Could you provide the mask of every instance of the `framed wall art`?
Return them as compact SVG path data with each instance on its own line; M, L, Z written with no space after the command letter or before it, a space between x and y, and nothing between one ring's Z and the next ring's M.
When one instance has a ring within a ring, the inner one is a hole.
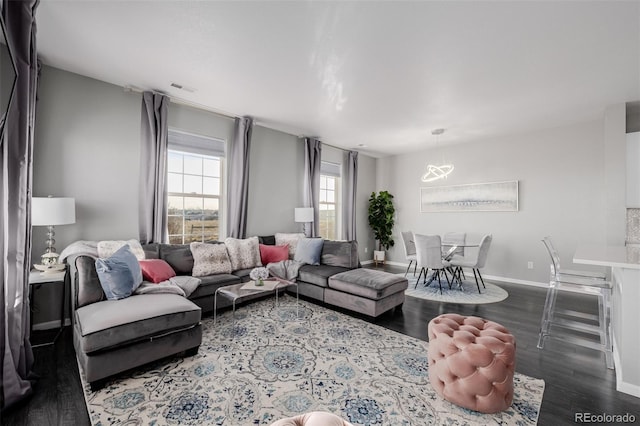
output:
M508 181L504 182L497 182L431 187L420 187L420 212L450 212L473 211L518 211L518 181Z

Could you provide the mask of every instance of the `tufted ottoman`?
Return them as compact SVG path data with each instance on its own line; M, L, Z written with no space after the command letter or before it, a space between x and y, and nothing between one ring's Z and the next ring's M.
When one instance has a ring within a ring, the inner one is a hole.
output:
M312 412L296 416L279 420L271 424L270 426L353 426L353 425L334 414L326 412Z
M511 407L513 396L513 378L515 366L515 339L506 328L495 322L472 316L466 317L456 314L443 314L430 321L428 326L429 344L428 350L430 383L439 395L450 402L469 409L485 413L495 413Z

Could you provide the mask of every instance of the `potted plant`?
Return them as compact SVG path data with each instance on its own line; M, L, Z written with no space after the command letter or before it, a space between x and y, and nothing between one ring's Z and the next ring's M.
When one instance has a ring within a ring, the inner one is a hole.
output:
M394 246L394 241L392 237L395 209L393 205L393 195L386 191L381 191L377 194L373 191L369 199L368 218L368 222L374 233L375 238L378 242L378 250L374 250L374 263L380 262L384 263L386 250Z

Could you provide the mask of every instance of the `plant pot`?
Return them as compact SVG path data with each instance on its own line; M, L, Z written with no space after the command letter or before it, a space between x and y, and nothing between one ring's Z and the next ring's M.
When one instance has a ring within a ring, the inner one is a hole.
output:
M384 266L385 258L385 251L374 250L373 255L374 253L374 260L373 258L375 265L376 265L381 262Z

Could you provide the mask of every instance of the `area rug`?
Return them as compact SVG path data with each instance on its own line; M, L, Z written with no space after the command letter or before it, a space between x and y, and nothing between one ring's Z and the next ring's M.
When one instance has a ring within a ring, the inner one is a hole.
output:
M486 290L480 282L481 293L479 293L476 284L474 280L464 280L460 289L457 283L450 290L446 281L442 279L442 294L437 281L433 281L427 287L423 283L423 279L416 285L417 276L415 277L407 273L408 285L405 295L413 297L447 303L468 304L482 304L495 303L504 300L508 297L508 292L500 287L485 280ZM405 274L396 274L403 276Z
M108 383L102 390L93 393L82 378L89 415L93 425L267 425L278 419L313 410L331 411L356 425L536 425L544 389L544 381L515 373L515 399L510 409L492 416L457 407L438 396L428 382L427 343L301 300L297 310L294 297L285 297L278 308L271 299L239 307L236 313L236 324L233 330L231 311L221 314L215 327L211 319L203 320L203 341L197 356L164 360Z

